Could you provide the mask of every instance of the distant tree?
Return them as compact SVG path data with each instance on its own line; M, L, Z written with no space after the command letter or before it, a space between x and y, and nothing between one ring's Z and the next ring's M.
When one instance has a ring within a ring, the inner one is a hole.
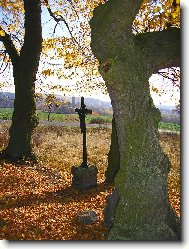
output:
M52 111L54 108L59 106L57 102L57 99L55 95L53 94L48 94L45 99L45 105L47 106L48 110L47 122L48 121L50 121L50 115Z
M58 110L58 112L63 113L72 114L70 113L75 113L75 109L71 107L73 106L72 105L71 102L66 99L65 98L62 102L61 100Z

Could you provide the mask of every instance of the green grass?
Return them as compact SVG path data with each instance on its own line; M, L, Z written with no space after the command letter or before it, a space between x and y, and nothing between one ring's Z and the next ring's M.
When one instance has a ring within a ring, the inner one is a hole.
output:
M79 122L79 118L77 114L63 114L51 113L50 116L50 121L66 122ZM39 120L47 120L48 118L48 112L40 111L38 111Z
M112 116L102 116L88 115L86 118L86 122L92 124L105 124L110 123L111 125L112 121Z
M79 122L79 118L78 114L63 114L51 113L50 116L50 121L67 122ZM112 116L101 116L91 115L87 115L86 118L86 123L94 124L94 123L98 124L102 124L109 123L111 124L112 120ZM11 108L0 108L0 119L7 120L11 120L12 116L13 109ZM169 123L160 122L159 124L159 128L162 129L176 131L180 131L180 125ZM48 116L48 112L40 111L38 111L39 120L44 121L42 120L47 120Z
M171 123L168 123L160 122L158 127L160 128L158 129L162 129L174 131L180 131L180 125Z
M67 122L79 122L79 118L78 114L65 114L51 113L50 116L50 121ZM98 124L111 123L112 119L112 116L101 116L91 115L87 115L86 118L86 123L92 123L90 124L96 123ZM7 120L11 120L13 111L13 108L0 108L0 119ZM39 118L39 120L47 120L48 118L48 112L42 111L37 111Z
M0 119L7 120L11 120L13 111L13 108L0 108Z
M50 116L50 121L68 122L79 122L79 118L78 114L63 114L51 113ZM87 115L86 118L86 123L93 124L101 124L110 123L111 125L112 120L112 116L101 116L91 115ZM39 111L38 110L39 119L42 120L47 120L48 114L47 112Z

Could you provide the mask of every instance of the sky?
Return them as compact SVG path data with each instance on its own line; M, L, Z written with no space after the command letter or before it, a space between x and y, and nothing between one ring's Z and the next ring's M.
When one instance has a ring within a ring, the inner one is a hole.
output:
M154 85L165 91L166 92L160 95L160 96L152 91L151 90L151 95L156 106L162 105L171 106L175 106L180 98L180 91L178 91L178 89L172 87L172 84L168 81L165 80L165 83L160 76L156 75L152 75L150 79L149 80L151 83L152 81ZM73 94L65 94L65 96L80 96L89 97L102 100L102 101L106 101L110 102L111 101L109 95L102 94L99 90L98 92L90 94L89 92L88 94L83 92L79 93L80 92ZM4 87L1 91L5 92L9 91L10 92L14 92L14 86L10 87L9 85L8 87ZM68 80L61 84L62 85L74 85L74 82ZM63 95L63 93L58 91L54 91L54 93L59 95ZM54 78L54 82L57 82L58 80L56 81ZM0 82L1 80L1 75L0 77ZM47 92L51 93L48 91L47 91Z
M151 95L153 99L155 105L164 105L173 106L177 105L180 98L180 91L178 91L178 89L172 87L172 84L167 80L162 80L162 77L156 74L157 75L153 74L149 80L150 84L153 83L157 88L161 88L165 92L160 95L151 91ZM87 94L86 92L80 93L76 93L76 96L80 96L96 98L105 101L111 101L109 95L107 94L102 94L99 90L98 92L90 93ZM60 37L63 35L66 37L70 37L70 35L64 23L61 23L60 27L59 24L56 29L55 35ZM54 20L50 20L49 25L44 26L46 27L43 31L43 37L49 37L49 33L50 34L52 35L53 31L52 27L55 26L56 22ZM70 86L74 85L74 81L77 81L77 79L71 81L67 80L61 81L62 80L58 81L62 83L59 84L66 85L70 85ZM42 22L44 23L48 21L49 19L49 15L46 10L45 12L44 10L44 14L42 17ZM58 82L57 78L53 81ZM56 94L61 94L60 92L56 92Z
M177 88L175 90L169 82L170 81L163 81L161 77L157 75L152 75L152 77L148 80L151 82L158 88L159 88L163 89L165 93L160 95L160 96L152 91L151 92L152 97L155 105L165 105L174 106L177 104L180 97L180 93ZM54 29L56 22L51 18L50 17L47 11L48 10L43 9L42 19L43 27L42 32L43 30L43 38L52 37ZM98 99L105 101L110 101L109 95L102 94L100 90L95 92L89 93L90 92L87 93L84 91L80 93L78 91L71 95L79 96L90 97ZM72 80L59 80L56 78L52 77L44 81L47 83L54 82L55 82L63 86L69 85L70 86L74 86L75 82L80 79L76 78ZM62 36L69 37L70 35L64 23L61 23L61 24L57 26L56 31L54 35L57 36ZM8 72L10 73L7 73L7 79L9 78L12 83L12 84L11 88L10 86L2 88L3 92L9 91L14 92L13 80L12 76L12 72ZM64 93L58 91L54 91L55 94L64 95ZM3 81L2 75L0 75L0 82ZM46 91L47 93L51 93L47 90ZM65 95L69 95L66 92Z
M176 88L178 87L173 87L173 86L170 80L164 79L160 76L156 74L154 74L150 77L149 81L151 85L152 84L158 88L159 90L160 88L160 93L159 95L151 90L151 95L153 99L155 105L162 105L173 106L177 105L180 99L180 89ZM164 92L165 93L161 93L163 90Z

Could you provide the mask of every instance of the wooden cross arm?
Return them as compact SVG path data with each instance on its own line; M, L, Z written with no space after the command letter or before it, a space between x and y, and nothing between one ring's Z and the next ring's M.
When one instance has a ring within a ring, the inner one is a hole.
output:
M80 108L76 108L75 111L76 112L80 115L81 114L92 114L92 110L90 110L86 108L84 109Z
M92 110L86 109L86 114L92 114Z
M81 111L81 109L80 108L76 108L75 111L76 112L78 112L78 115Z

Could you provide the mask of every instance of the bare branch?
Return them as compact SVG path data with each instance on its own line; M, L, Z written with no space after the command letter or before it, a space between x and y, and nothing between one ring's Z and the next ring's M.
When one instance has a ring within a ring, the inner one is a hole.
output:
M0 69L0 74L3 74L7 68L9 64L4 62L4 61L6 58L6 49L3 54L4 54L4 56ZM5 66L3 69L3 64Z
M54 28L53 35L54 35L57 27L59 23L57 22Z
M161 70L156 73L164 78L162 79L167 79L171 82L173 86L178 88L179 91L180 89L180 70L177 68L171 67L173 68L170 68L166 70Z
M76 44L80 47L78 42L72 34L71 30L68 24L63 16L59 15L56 16L52 11L49 5L48 0L44 0L45 3L48 11L50 15L54 20L56 23L57 21L57 24L60 22L64 22L64 23L66 26L72 38ZM56 28L57 25L54 27ZM54 31L55 33L55 28Z

